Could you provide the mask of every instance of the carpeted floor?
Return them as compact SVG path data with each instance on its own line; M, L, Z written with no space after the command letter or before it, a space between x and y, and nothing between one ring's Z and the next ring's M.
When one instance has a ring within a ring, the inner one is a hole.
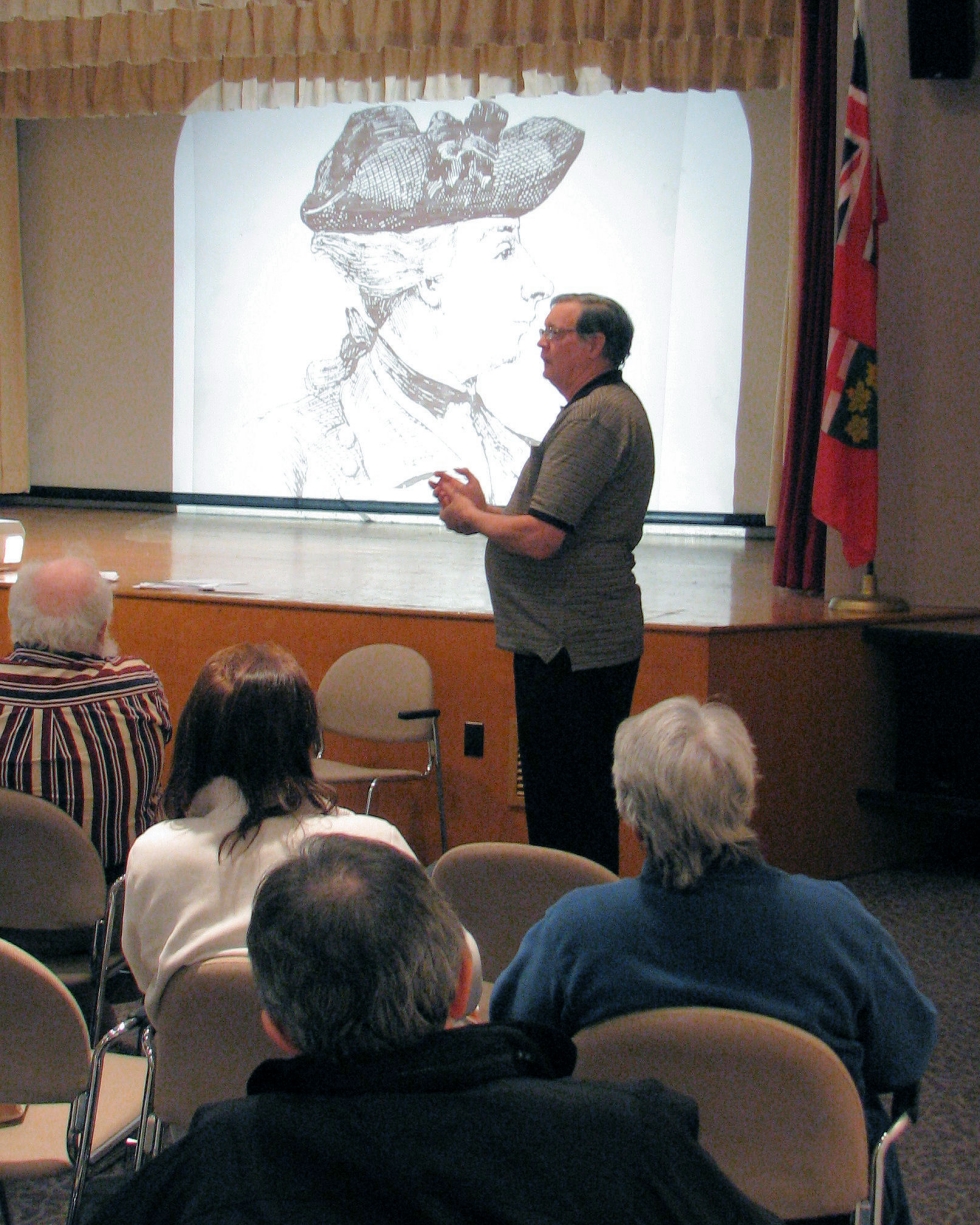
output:
M939 1042L922 1086L922 1110L919 1124L902 1142L900 1152L913 1218L918 1225L941 1221L943 1225L975 1225L980 1219L980 876L937 872L881 872L848 880L848 885L892 933L916 974L920 987L934 1001L939 1013ZM62 1225L67 1205L69 1180L65 1178L7 1184L13 1225ZM91 1179L85 1198L83 1219L87 1219L127 1175L121 1161Z
M931 998L939 1011L939 1041L923 1081L920 1122L901 1142L901 1161L913 1218L919 1225L937 1221L945 1225L975 1225L980 1219L980 878L947 873L909 871L878 873L849 880L847 884L890 931L912 967L921 990Z

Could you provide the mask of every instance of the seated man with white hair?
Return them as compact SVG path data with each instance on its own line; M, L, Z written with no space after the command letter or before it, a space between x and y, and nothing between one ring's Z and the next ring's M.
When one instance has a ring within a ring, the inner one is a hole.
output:
M890 936L842 884L788 874L765 863L750 824L757 778L755 748L741 719L728 706L673 697L622 723L615 738L613 776L620 815L646 845L647 857L640 877L575 891L560 900L526 936L516 958L497 981L490 1005L490 1020L551 1024L569 1035L608 1018L641 1010L682 1006L713 1006L764 1014L805 1029L828 1044L848 1068L862 1097L871 1143L881 1136L889 1121L877 1095L914 1084L921 1078L936 1040L936 1009L917 989L909 967ZM889 1156L885 1219L895 1224L909 1218L894 1151Z
M2 787L39 796L67 812L93 840L110 881L123 872L130 843L151 824L157 801L164 748L172 733L168 705L159 678L141 659L121 655L107 633L112 611L112 590L92 563L71 557L22 567L9 596L8 613L15 650L0 661L0 783Z

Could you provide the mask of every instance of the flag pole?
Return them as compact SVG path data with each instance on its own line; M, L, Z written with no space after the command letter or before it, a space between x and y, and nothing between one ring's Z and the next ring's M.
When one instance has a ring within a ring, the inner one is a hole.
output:
M828 604L829 610L834 612L872 614L877 613L897 613L909 611L909 604L902 598L879 594L873 560L868 562L862 580L860 593L856 595L831 597Z
M829 609L834 612L870 614L908 611L906 601L879 595L874 568L877 542L878 448L877 273L879 224L887 220L887 209L871 141L870 104L870 76L860 14L861 0L855 0L853 27L854 53L847 102L837 207L829 340L822 415L811 503L812 515L840 532L845 559L851 567L866 565L859 595L829 599Z

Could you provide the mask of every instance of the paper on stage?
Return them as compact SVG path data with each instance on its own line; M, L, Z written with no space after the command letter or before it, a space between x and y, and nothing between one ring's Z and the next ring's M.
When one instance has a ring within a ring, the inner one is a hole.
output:
M246 583L234 580L214 579L175 578L170 580L154 581L144 581L134 585L134 589L181 591L194 591L212 593L232 592L236 594L245 594L258 595L262 593L256 589L250 588Z

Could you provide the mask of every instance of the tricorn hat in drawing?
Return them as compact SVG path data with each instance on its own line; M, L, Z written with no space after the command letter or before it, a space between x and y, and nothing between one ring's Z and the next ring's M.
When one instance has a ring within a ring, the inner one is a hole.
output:
M410 231L418 228L484 217L518 217L537 207L555 190L581 149L585 133L568 123L554 117L533 117L505 131L509 112L494 102L477 102L463 122L442 111L435 114L424 133L404 106L378 106L360 110L350 117L339 139L318 166L313 190L301 206L302 221L314 231L351 232Z

